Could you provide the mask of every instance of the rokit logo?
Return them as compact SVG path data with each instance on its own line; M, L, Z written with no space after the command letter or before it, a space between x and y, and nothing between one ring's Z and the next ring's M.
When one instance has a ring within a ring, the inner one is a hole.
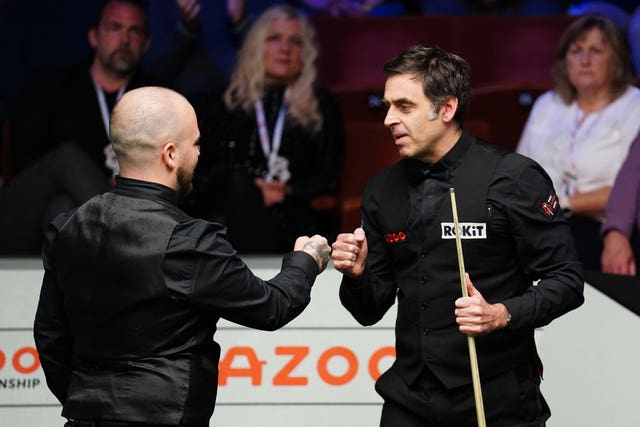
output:
M460 239L487 239L486 228L486 223L473 223L459 223L460 233ZM441 223L441 232L442 230L441 239L455 239L456 237L455 228L454 223Z
M32 389L38 387L41 383L40 378L33 378L29 376L40 369L40 362L37 351L34 347L27 346L22 347L11 353L7 353L0 348L0 391L4 389L10 390L19 389ZM17 376L5 377L9 372L9 375L15 374Z

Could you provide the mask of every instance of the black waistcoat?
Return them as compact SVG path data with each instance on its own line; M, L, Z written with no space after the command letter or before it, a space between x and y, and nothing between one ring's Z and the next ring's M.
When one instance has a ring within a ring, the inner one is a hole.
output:
M73 373L67 400L64 405L63 415L69 418L95 420L106 419L177 425L181 420L192 421L196 425L207 425L215 404L219 347L212 340L216 320L195 314L187 305L172 299L165 285L163 270L163 256L175 224L191 218L168 202L107 193L93 199L79 209L65 224L55 242L54 269L58 283L64 293L65 307L73 338Z
M398 288L398 311L396 325L396 361L394 366L409 384L413 382L426 364L448 389L471 383L471 377L467 338L458 329L454 313L456 299L462 296L450 197L444 198L433 223L425 232L423 241L415 230L411 230L407 219L409 182L406 172L406 162L401 161L391 171L382 188L379 219L383 234L390 236L387 240L393 259L393 267ZM489 303L495 303L523 293L531 285L519 270L515 244L511 238L497 235L488 227L488 209L486 201L490 182L503 153L494 147L473 143L464 155L462 162L452 173L451 186L455 188L458 216L463 233L462 247L466 270L475 286ZM481 377L487 377L502 372L536 357L532 329L516 331L500 330L475 338Z

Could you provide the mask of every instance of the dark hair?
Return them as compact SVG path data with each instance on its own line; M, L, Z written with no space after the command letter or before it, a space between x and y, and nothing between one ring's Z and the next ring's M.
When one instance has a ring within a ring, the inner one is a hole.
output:
M384 72L387 77L399 74L410 74L422 82L424 94L432 104L437 113L449 97L457 97L458 105L454 118L455 122L461 126L466 108L470 98L470 68L467 62L462 58L446 51L437 46L427 46L417 45L409 48L384 64Z
M556 50L552 72L556 85L556 90L567 105L575 100L577 93L575 88L569 79L566 67L566 56L570 46L592 29L599 29L602 33L605 40L611 47L613 55L613 73L611 85L611 94L613 99L619 98L633 81L633 69L628 45L624 36L612 20L600 15L585 15L571 23L562 35Z
M148 2L145 0L103 0L97 10L93 26L94 28L98 28L103 17L105 10L109 4L115 2L128 4L139 9L144 14L145 18L144 23L147 34L149 30L149 13Z

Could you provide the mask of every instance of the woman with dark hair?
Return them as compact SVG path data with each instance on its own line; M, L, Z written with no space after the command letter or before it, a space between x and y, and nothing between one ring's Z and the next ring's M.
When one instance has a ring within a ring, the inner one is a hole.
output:
M640 120L630 119L640 117L640 90L634 86L630 55L624 38L612 21L600 15L590 15L577 19L565 30L557 48L553 71L556 89L542 95L535 103L520 140L517 151L538 161L552 178L562 209L571 212L570 221L580 259L587 269L600 269L600 255L602 251L602 241L599 231L612 185L634 138L640 129Z
M238 60L229 85L224 95L224 102L207 115L202 126L202 154L196 180L196 201L199 214L221 221L227 225L229 239L240 253L280 253L288 250L298 235L314 235L318 230L317 218L311 206L313 197L335 193L341 162L343 133L341 118L333 97L315 86L317 49L314 29L304 14L290 6L276 6L265 11L251 27L238 54Z

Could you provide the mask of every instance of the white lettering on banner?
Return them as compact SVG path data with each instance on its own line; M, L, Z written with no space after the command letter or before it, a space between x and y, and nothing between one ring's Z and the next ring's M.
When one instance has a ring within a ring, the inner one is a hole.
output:
M470 222L468 223L459 223L460 231L460 235L461 239L487 239L486 228L486 223L478 223ZM441 223L441 228L442 232L441 239L455 239L455 227L454 223Z

